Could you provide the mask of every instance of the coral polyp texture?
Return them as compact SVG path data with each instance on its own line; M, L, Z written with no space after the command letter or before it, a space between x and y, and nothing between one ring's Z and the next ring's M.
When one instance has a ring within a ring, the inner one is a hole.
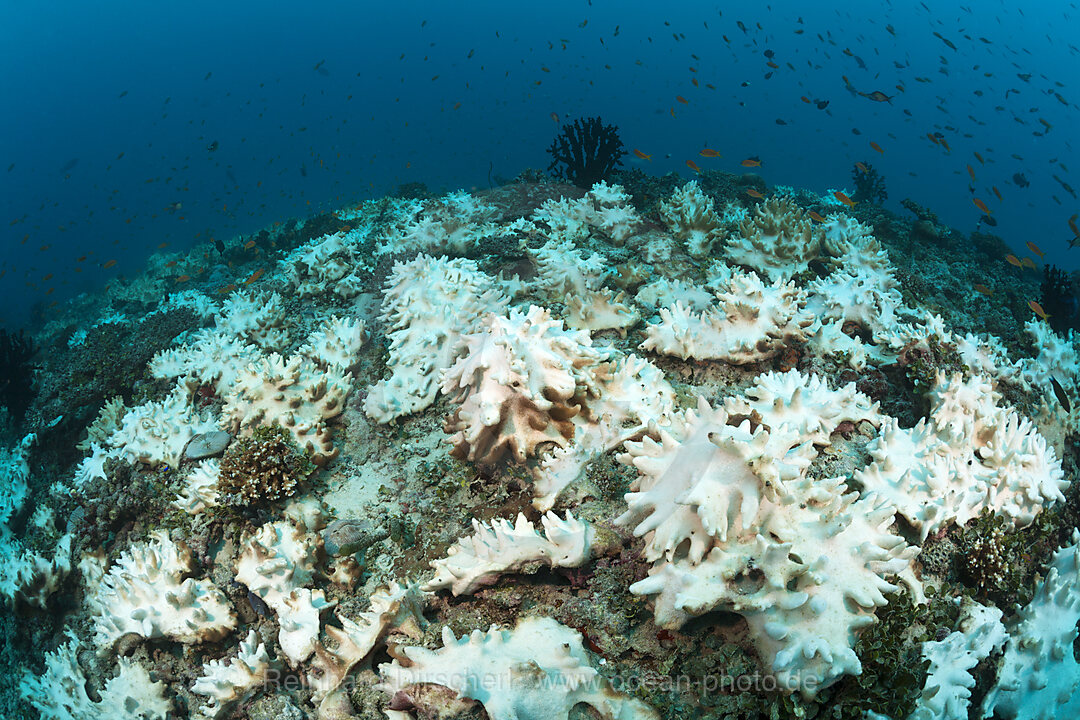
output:
M1080 610L1076 472L1080 421L1080 342L1045 319L1014 322L1020 307L1003 292L960 299L955 278L986 265L966 247L911 257L923 234L879 207L846 208L815 195L705 171L692 183L612 171L622 150L610 128L592 122L573 126L552 147L563 172L581 185L517 182L483 191L376 199L263 231L246 241L198 247L210 265L176 287L171 256L159 255L145 272L69 307L27 336L28 346L79 352L77 373L59 352L35 354L29 402L0 415L0 592L7 673L0 673L0 716L15 718L146 720L165 717L348 720L472 717L513 720L841 717L901 720L1073 717L1080 707L1080 669L1073 658Z

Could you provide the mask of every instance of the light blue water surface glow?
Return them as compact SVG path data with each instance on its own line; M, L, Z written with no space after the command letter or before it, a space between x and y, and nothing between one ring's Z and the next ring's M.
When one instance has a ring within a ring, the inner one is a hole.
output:
M519 4L499 2L195 2L5 3L0 8L0 247L0 324L22 325L32 307L100 287L118 275L137 272L161 242L179 252L211 236L226 242L288 217L302 217L391 192L401 183L419 181L436 190L488 188L488 175L512 177L526 167L547 168L547 147L563 121L595 113L619 127L625 145L652 155L652 162L626 159L653 174L676 171L693 178L685 160L736 173L747 156L761 157L766 182L814 189L853 188L850 169L857 160L871 163L886 179L891 210L909 196L964 232L974 229L981 214L971 202L977 196L990 205L999 233L1021 254L1030 239L1043 248L1048 261L1069 269L1080 267L1080 249L1068 250L1068 219L1080 205L1052 176L1080 189L1079 159L1071 141L1080 99L1076 3L835 2L667 3L602 0ZM848 92L844 75L856 90L896 95L889 105ZM721 151L722 160L699 157L704 146ZM1024 173L1031 187L1013 185L1013 173ZM942 132L951 152L926 137ZM800 100L829 100L826 111Z

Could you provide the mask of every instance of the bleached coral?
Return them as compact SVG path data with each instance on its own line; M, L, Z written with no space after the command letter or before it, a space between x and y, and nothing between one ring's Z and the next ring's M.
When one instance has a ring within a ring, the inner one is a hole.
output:
M630 203L630 199L621 186L608 184L602 181L595 184L585 196L577 200L565 198L547 200L533 213L532 220L545 225L556 241L571 241L585 238L592 229L600 229L617 244L621 244L637 230L640 220Z
M655 563L649 577L630 586L634 594L654 595L657 624L676 628L692 617L720 608L745 616L757 648L781 687L811 695L843 674L862 672L853 648L859 631L874 620L874 611L888 602L884 595L899 590L889 579L907 570L917 550L889 529L895 510L880 499L844 493L843 478L813 480L804 473L814 455L813 445L824 445L841 421L878 420L877 407L850 385L836 392L814 379L792 373L766 376L742 398L727 401L732 413L700 401L697 411L672 414L669 426L650 429L657 437L626 443L627 452L617 459L640 470L626 497L629 510L616 520L645 538L645 558ZM753 428L747 414L759 419Z
M481 330L464 337L465 353L443 376L442 389L459 407L446 425L455 456L485 463L495 463L507 454L520 463L535 453L537 446L543 443L566 444L575 431L570 420L578 411L584 395L596 394L595 367L606 358L604 352L594 348L587 332L568 331L543 308L532 305L526 314L512 308L508 316L490 315L482 322Z
M701 189L696 181L691 181L676 189L668 201L661 201L659 208L660 216L672 232L675 238L685 243L691 255L698 257L703 257L711 253L714 248L724 237L723 227L713 208L713 201Z
M156 311L162 313L180 309L189 309L202 320L208 320L220 312L218 304L208 297L197 290L190 289L179 292L171 293Z
M330 649L324 641L317 644L307 677L310 686L314 688L314 700L319 703L340 688L353 668L371 653L377 642L393 631L417 637L427 624L423 616L425 594L417 584L392 582L389 586L378 590L371 596L369 608L360 613L358 621L337 612L337 619L341 628L327 625L324 632L333 643Z
M361 260L360 246L368 237L371 228L364 226L323 236L311 240L292 251L279 262L279 267L286 273L291 287L302 297L320 296L332 292L343 299L351 299L362 292L364 285L363 275L368 271Z
M822 235L802 209L789 200L771 198L758 205L751 217L741 223L738 232L729 235L726 247L726 257L733 263L751 267L769 279L788 279L806 270L810 261L817 257Z
M766 286L756 274L734 273L728 291L717 293L718 304L700 313L694 313L680 303L660 311L660 322L647 325L647 339L638 347L686 359L720 359L733 364L756 362L774 356L794 341L805 340L814 321L813 315L804 309L806 295L792 284L778 280Z
M195 570L195 562L191 552L185 545L173 542L165 531L159 530L152 533L150 542L134 544L120 556L102 580L93 603L100 613L94 618L95 640L101 654L108 653L122 636L131 633L145 639L165 638L184 643L193 643L219 640L236 626L236 616L224 595L210 580L196 580L186 576Z
M222 304L221 311L215 319L216 328L228 337L242 337L262 348L271 349L280 349L288 344L288 331L286 321L286 310L279 294L262 292L252 293L236 290Z
M127 410L118 427L108 439L109 445L121 451L123 458L152 466L164 464L172 466L179 464L185 447L194 435L217 430L217 420L210 411L198 412L188 401L188 394L182 384L178 384L169 396L160 401L151 401Z
M408 263L396 263L388 280L382 307L382 318L390 337L389 362L391 376L374 384L363 405L368 416L382 423L426 408L434 401L438 392L441 372L450 367L464 349L462 337L477 330L484 315L490 312L503 313L509 300L493 278L481 272L473 260L438 258L420 255Z
M298 352L319 364L323 368L336 367L346 371L357 363L358 354L366 339L364 322L332 315L325 319L318 329L312 332Z
M313 580L316 553L320 542L317 536L288 521L279 521L265 524L246 541L237 563L236 581L242 583L277 614L280 628L279 641L291 664L296 665L309 657L314 650L319 634L319 614L332 604L326 601L323 591L307 589Z
M982 704L982 717L994 716L1014 720L1053 720L1057 718L1077 717L1080 712L1080 664L1076 661L1073 649L1080 617L1080 531L1074 530L1070 544L1060 549L1054 554L1045 577L1036 590L1034 597L1008 625L1009 635L996 683L987 693Z
M1010 410L997 407L999 397L985 380L975 377L965 381L958 375L947 379L940 373L931 394L931 416L910 429L901 428L891 417L884 422L879 437L867 448L875 462L855 473L853 480L861 487L889 501L899 513L920 530L922 539L952 521L962 526L988 508L1005 517L1016 527L1028 526L1045 505L1064 500L1062 492L1067 486L1059 459L1027 419Z
M205 696L209 699L199 708L193 717L206 718L218 718L236 704L244 702L269 680L273 665L264 644L259 641L253 628L238 647L236 655L227 663L223 660L211 660L204 664L202 672L190 690L195 694Z
M845 323L853 322L869 332L875 340L879 340L896 327L904 307L898 284L890 273L869 269L845 268L834 271L828 276L811 281L807 287L807 309L824 321L839 320Z
M232 386L245 367L261 356L258 348L239 337L229 336L223 331L206 328L196 331L179 348L167 348L158 352L151 360L148 367L151 374L158 378L170 378L187 377L200 383L213 386L219 395L225 394Z
M514 720L525 718L540 720L568 720L570 709L581 703L589 704L603 720L658 720L659 714L639 700L616 692L591 665L579 633L549 618L521 618L512 630L493 626L485 633L479 630L457 639L448 626L443 628L443 647L437 650L409 646L400 651L408 666L399 660L379 666L381 689L388 693L409 696L419 684L430 683L447 687L459 697L481 703L491 720Z
M49 598L59 589L71 570L71 551L72 535L64 534L54 547L52 559L48 559L37 551L24 549L15 539L4 537L10 533L5 527L0 533L0 597L13 604L45 609Z
M551 239L532 253L537 269L538 284L554 297L561 298L568 295L580 296L600 287L608 268L607 261L597 253L593 253L587 257L567 238Z
M303 355L294 355L286 359L275 353L251 363L239 373L223 407L222 427L237 435L238 431L248 435L257 427L276 423L288 431L301 448L310 452L316 462L321 463L335 457L337 452L325 421L343 413L345 401L351 389L352 376L333 364L324 370Z
M39 712L42 720L164 720L172 709L172 702L165 697L165 685L162 681L153 682L148 671L139 663L123 656L117 659L119 674L106 680L98 702L92 701L86 691L87 678L78 663L79 639L68 630L67 641L53 651L45 653L45 672L39 677L25 671L19 686L20 695Z
M388 225L377 247L378 254L429 252L441 253L445 252L464 253L481 240L496 233L499 229L491 220L497 209L483 200L464 192L449 194L439 199L410 203L401 207L397 214L397 220Z
M436 571L435 576L423 586L423 590L430 591L449 588L454 595L473 594L477 589L495 583L503 573L518 571L528 563L538 562L554 567L577 567L590 560L593 541L593 531L588 523L576 519L568 510L564 519L551 512L546 513L541 519L544 529L543 536L521 512L514 522L497 518L486 524L473 519L474 534L460 539L447 550L447 557L434 560L431 564Z
M635 300L642 305L652 308L672 307L678 302L692 312L702 312L708 309L716 299L714 293L704 288L693 285L681 279L670 280L662 277L640 287L635 296Z
M29 460L30 449L37 440L37 436L29 433L11 450L0 449L0 526L5 526L12 516L21 508L29 490L28 481L30 475Z
M627 329L635 325L640 318L640 314L633 306L624 292L615 293L605 288L597 291L588 291L580 295L566 297L567 314L566 323L571 329L594 331L613 329L618 330L621 336L625 336Z
M121 420L127 411L122 397L116 396L106 402L100 410L94 421L87 428L87 437L79 442L76 447L82 451L91 450L93 445L106 445L110 437L120 426Z
M219 506L220 495L219 491L220 463L218 459L209 459L201 462L193 469L186 479L184 489L173 502L174 506L191 515L199 514L210 508Z

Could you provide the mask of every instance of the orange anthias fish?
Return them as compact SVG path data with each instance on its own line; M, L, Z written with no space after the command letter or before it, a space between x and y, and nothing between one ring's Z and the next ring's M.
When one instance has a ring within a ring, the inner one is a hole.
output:
M1033 252L1036 256L1042 259L1045 253L1035 244L1031 241L1027 241L1026 244L1027 248Z
M686 165L690 168L696 173L701 173L700 167L692 160L687 160Z
M181 283L189 281L191 278L189 275L185 274L180 276L176 279L176 283Z
M1080 237L1080 228L1077 224L1077 220L1080 215L1074 214L1069 218L1068 223L1070 228L1076 237Z
M869 173L867 166L861 162L856 162L855 165L857 169L861 172L865 174Z
M688 104L688 100L679 94L676 98L677 102L684 104Z
M261 277L264 273L264 269L260 268L253 273L248 279L244 281L244 285L250 285Z
M1021 259L1021 263L1023 266L1034 270L1036 267L1034 260L1026 256Z
M1007 262L1021 269L1023 266L1019 259L1014 255L1008 253L1005 258Z
M993 291L984 285L977 283L973 285L975 290L984 295L989 296L993 295Z
M884 154L884 152L880 145L873 141L871 141L870 144L871 148L878 152L880 154Z
M651 162L652 154L647 154L635 148L633 151L636 157L640 159L647 160Z
M721 158L722 156L719 152L713 149L707 148L703 148L699 153L700 156L708 158Z
M973 168L970 164L967 164L966 167L970 177L973 181L976 179L975 172Z
M981 164L985 164L984 158L983 158L979 152L975 151L973 151L974 156L975 156L980 163Z
M755 189L751 188L746 191L746 194L752 198L757 199L764 199L764 195L759 191Z
M847 207L852 208L857 204L856 201L854 201L844 193L840 191L834 191L833 193L834 197Z
M1001 193L999 189L995 186L992 186L992 190L999 200L999 202L1003 202L1003 198Z
M1040 318L1043 320L1048 320L1050 316L1044 310L1039 303L1030 299L1027 303L1028 307Z
M256 244L254 240L250 240L244 244L244 249L249 249L253 248Z
M816 222L821 223L825 223L826 219L821 215L815 211L810 210L808 213L809 217Z
M104 263L103 267L104 269L108 269L114 267L117 263L118 262L114 259L115 260L110 260L105 263Z
M993 214L982 200L978 198L974 198L973 203L977 208L986 214Z
M760 167L762 163L759 159L755 158L750 158L742 161L741 164L744 167Z
M550 116L553 121L553 122L558 123L559 121L559 117L557 113L551 111Z

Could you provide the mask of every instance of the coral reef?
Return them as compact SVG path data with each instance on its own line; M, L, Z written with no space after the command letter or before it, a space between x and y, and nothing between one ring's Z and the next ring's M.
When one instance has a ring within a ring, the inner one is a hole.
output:
M267 502L292 496L302 482L317 469L310 459L310 455L298 447L289 432L277 425L257 428L250 437L239 438L228 450L217 465L215 490L222 502L235 505L247 505L262 501ZM202 487L196 494L202 496L207 492L205 483L198 485L201 479L197 479L195 487Z

